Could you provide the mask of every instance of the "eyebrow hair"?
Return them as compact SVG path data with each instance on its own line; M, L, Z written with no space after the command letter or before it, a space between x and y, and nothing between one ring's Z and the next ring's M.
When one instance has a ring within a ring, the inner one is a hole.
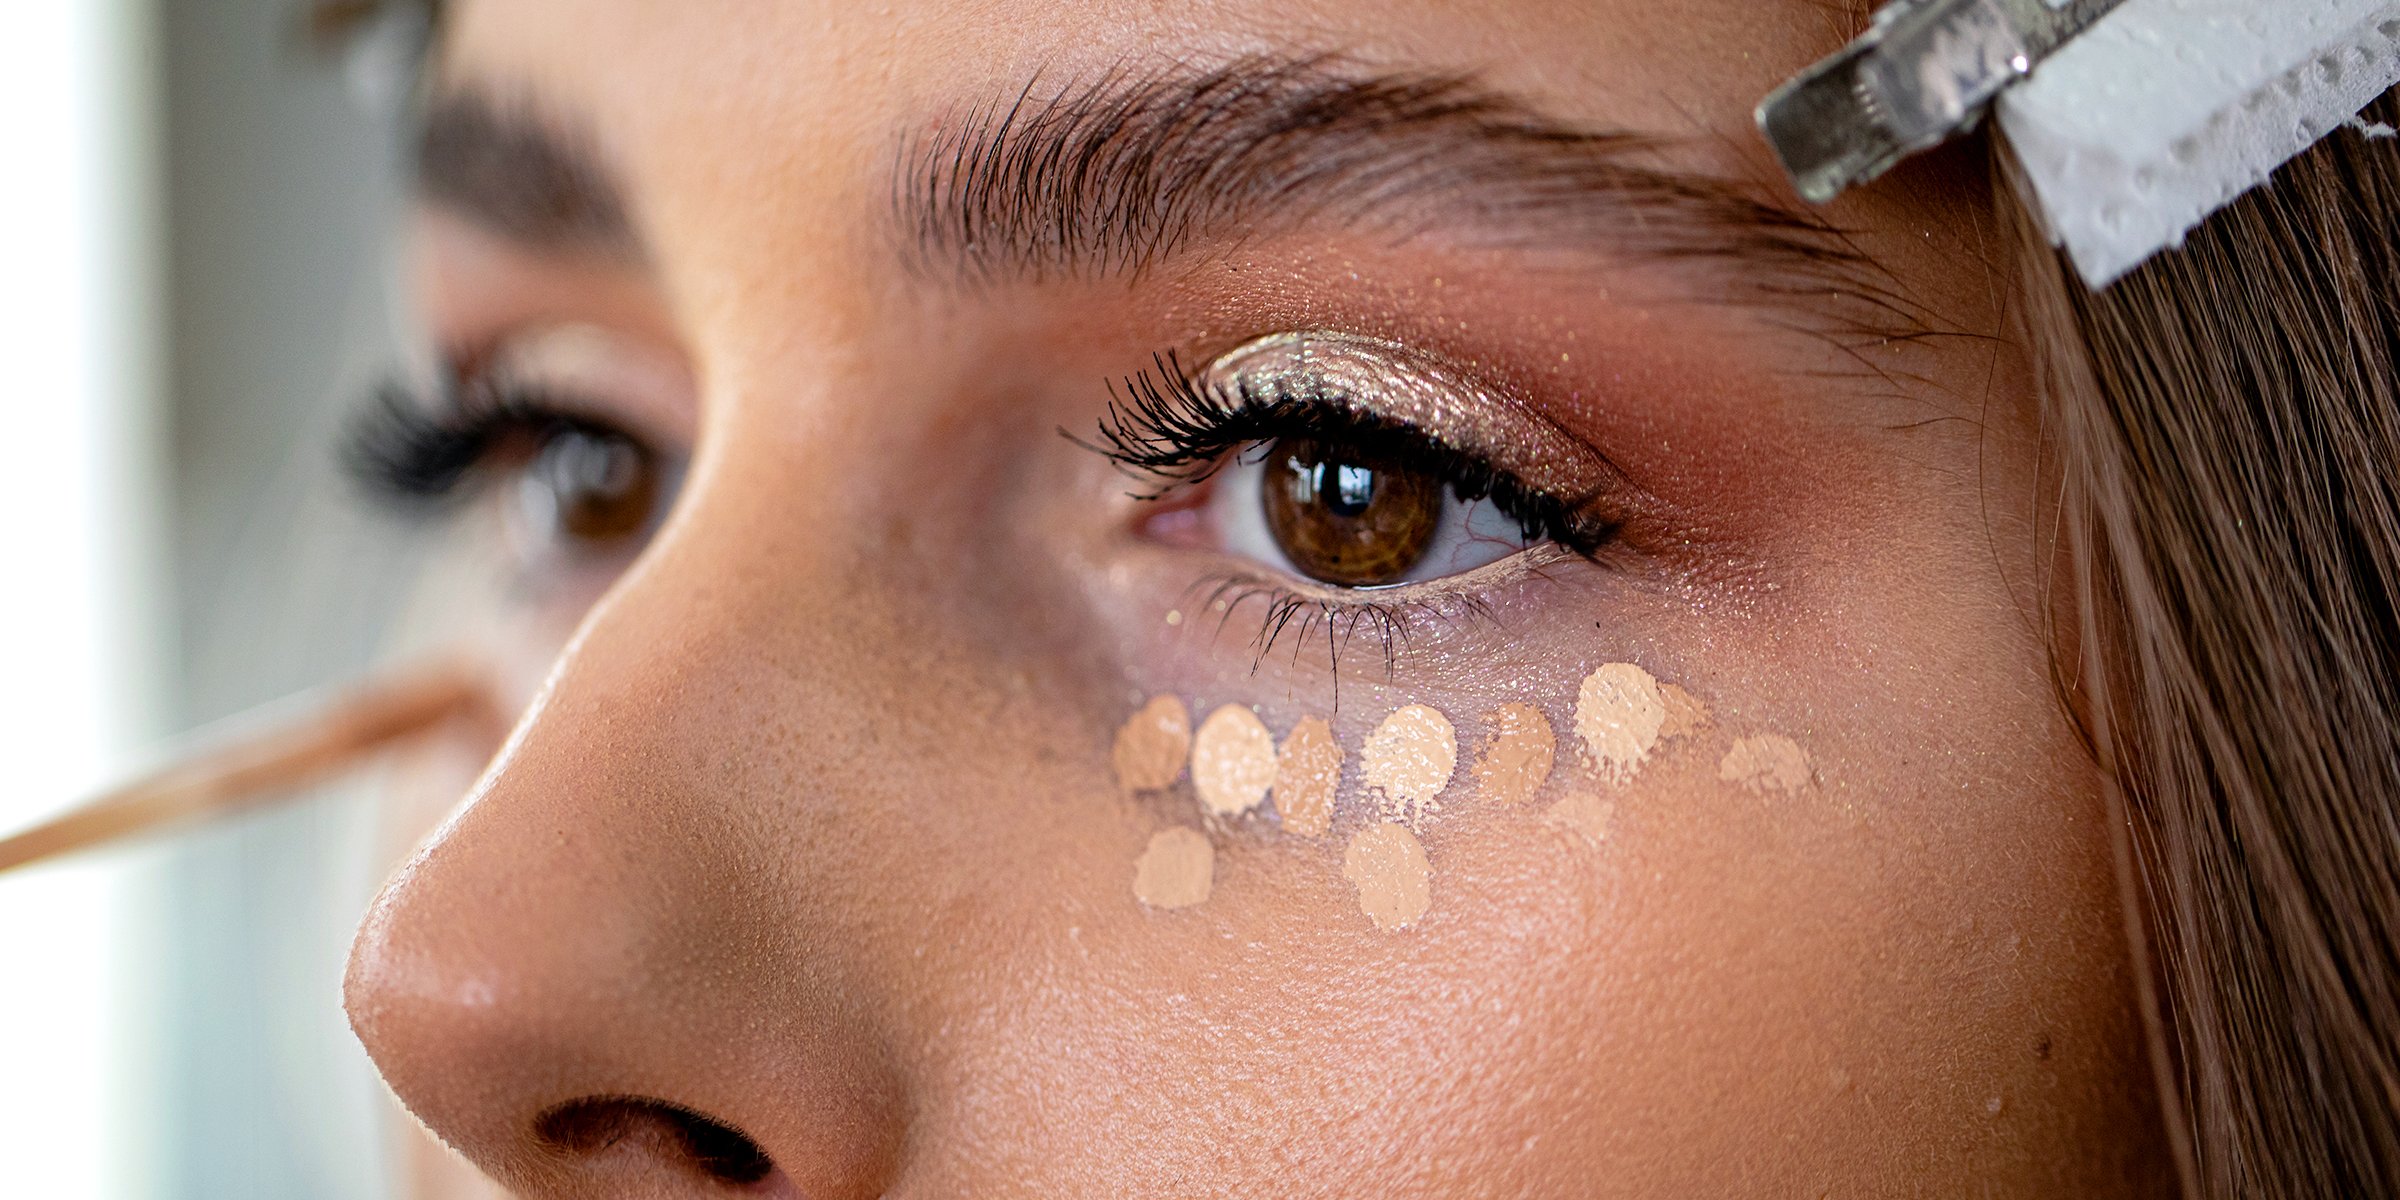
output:
M533 249L629 262L644 258L641 242L630 221L624 193L580 128L542 112L529 100L504 101L477 87L448 90L433 97L423 116L415 153L417 189L422 200Z
M1245 240L1320 225L1382 231L1403 240L1428 234L1512 248L1556 248L1642 260L1717 266L1728 297L1813 310L1813 319L1872 336L1913 336L1931 324L1923 310L1839 228L1774 198L1768 188L1665 166L1671 141L1626 131L1588 129L1547 115L1466 75L1359 71L1337 54L1296 57L1252 54L1212 67L1119 68L1090 83L1038 96L1039 80L1010 101L968 110L901 142L892 178L892 210L904 254L920 272L980 278L1138 274L1203 242Z

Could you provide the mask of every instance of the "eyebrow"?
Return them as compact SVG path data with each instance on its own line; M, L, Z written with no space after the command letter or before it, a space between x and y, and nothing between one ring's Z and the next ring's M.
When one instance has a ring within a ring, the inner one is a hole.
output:
M1716 268L1722 296L1803 310L1872 335L1893 336L1925 327L1924 312L1839 228L1774 196L1769 187L1670 167L1674 142L1633 132L1588 128L1546 114L1467 75L1369 72L1328 54L1299 57L1249 55L1209 68L1118 69L1091 83L1044 92L1037 81L1008 102L966 110L901 141L891 181L891 213L904 254L918 271L984 280L1139 273L1204 243L1245 240L1319 226L1383 232L1401 241L1426 235L1513 249L1551 249Z
M581 128L540 110L531 100L504 100L481 88L466 87L433 96L422 118L415 149L417 191L421 200L534 250L625 262L641 261L645 251L628 215L624 191Z

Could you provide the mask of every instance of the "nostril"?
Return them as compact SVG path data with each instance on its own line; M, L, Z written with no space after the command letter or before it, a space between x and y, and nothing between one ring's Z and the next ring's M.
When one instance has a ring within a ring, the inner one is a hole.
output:
M712 1181L742 1185L758 1184L775 1171L775 1164L758 1144L731 1126L671 1103L636 1097L595 1097L569 1102L548 1110L535 1121L535 1136L545 1147L579 1157L594 1157L620 1147L645 1144L649 1151L698 1173Z

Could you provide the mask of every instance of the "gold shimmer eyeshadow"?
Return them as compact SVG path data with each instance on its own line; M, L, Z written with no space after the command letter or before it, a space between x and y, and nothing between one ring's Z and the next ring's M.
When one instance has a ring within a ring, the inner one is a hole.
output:
M1490 737L1473 772L1478 795L1493 802L1521 806L1532 801L1551 775L1555 756L1555 737L1548 717L1535 707L1522 703L1509 703L1485 715L1484 723Z
M1327 721L1312 716L1299 721L1286 737L1280 750L1272 793L1285 830L1303 836L1320 837L1329 827L1344 755Z
M1203 723L1191 744L1191 767L1194 784L1203 808L1210 814L1222 817L1238 815L1260 804L1275 781L1278 770L1274 738L1252 709L1229 703L1215 709Z
M1762 734L1736 739L1721 759L1718 774L1721 781L1741 784L1759 793L1778 792L1788 795L1797 794L1813 781L1813 767L1805 751L1791 738L1778 734Z
M1142 904L1163 909L1178 909L1200 904L1210 896L1213 883L1214 848L1203 832L1187 827L1174 827L1160 831L1152 837L1136 865L1134 885L1135 896Z
M1377 820L1364 827L1352 840L1344 853L1343 876L1356 887L1360 909L1380 930L1394 930L1412 926L1429 911L1431 866L1420 840L1403 825Z
M1113 745L1112 760L1120 787L1128 793L1159 790L1171 786L1182 771L1191 739L1190 717L1184 703L1172 694L1153 697L1120 728Z
M1438 710L1422 705L1409 705L1393 711L1368 738L1361 752L1363 781L1368 788L1381 794L1383 814L1389 820L1404 820L1416 825L1437 806L1438 795L1445 788L1457 765L1457 744L1453 723Z
M1479 382L1471 371L1397 342L1333 331L1275 333L1232 349L1208 366L1212 393L1237 398L1307 395L1369 413L1380 422L1412 425L1442 444L1493 458L1534 489L1554 495L1591 495L1614 480L1613 470L1589 448L1518 399ZM1359 397L1374 397L1372 410L1356 402Z
M1645 669L1630 663L1609 663L1594 670L1582 681L1575 709L1575 728L1595 769L1611 783L1624 783L1632 777L1658 742L1666 717L1666 705L1659 684Z

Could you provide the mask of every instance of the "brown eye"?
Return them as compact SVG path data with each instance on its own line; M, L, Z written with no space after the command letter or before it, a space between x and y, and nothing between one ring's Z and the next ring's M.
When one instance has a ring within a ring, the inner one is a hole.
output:
M1423 559L1436 534L1442 514L1445 485L1439 478L1338 447L1303 439L1287 439L1274 444L1263 463L1262 494L1266 526L1280 549L1296 568L1319 581L1355 588L1400 581Z
M527 520L535 533L591 551L604 551L646 532L650 526L661 489L657 464L646 448L625 435L606 430L570 427L549 435L523 469L518 488Z

